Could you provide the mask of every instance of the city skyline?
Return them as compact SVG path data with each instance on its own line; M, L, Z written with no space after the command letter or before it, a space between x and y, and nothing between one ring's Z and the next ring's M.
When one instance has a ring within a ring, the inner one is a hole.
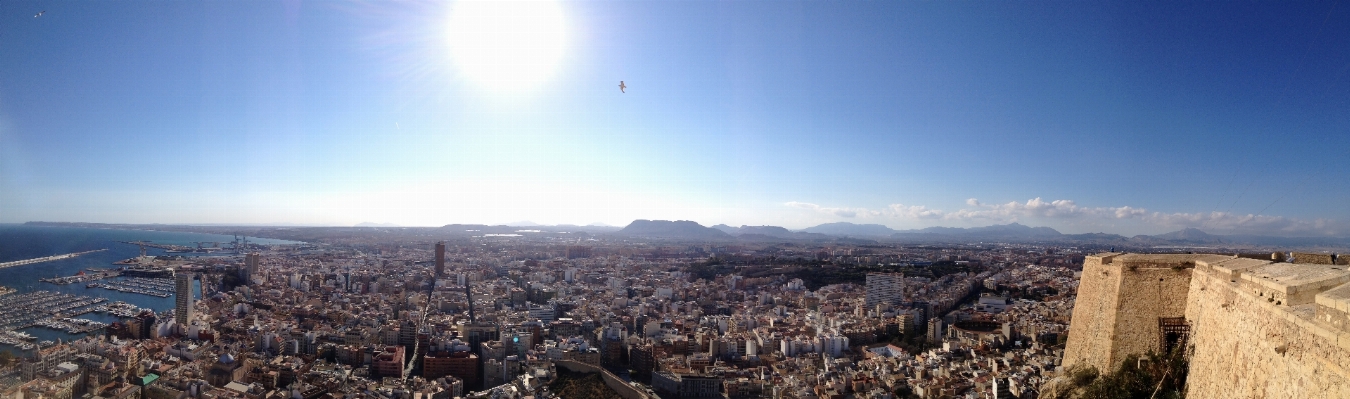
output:
M481 3L120 3L50 4L7 2L0 21L0 224L33 221L193 224L351 225L366 222L428 227L454 223L625 224L636 219L694 220L704 225L773 225L796 229L834 222L884 225L896 229L985 226L1015 222L1073 233L1157 234L1192 227L1214 234L1350 236L1350 210L1337 201L1350 193L1337 177L1350 174L1341 149L1349 148L1350 62L1350 10L1319 3L1251 4L739 3L512 3L501 9Z

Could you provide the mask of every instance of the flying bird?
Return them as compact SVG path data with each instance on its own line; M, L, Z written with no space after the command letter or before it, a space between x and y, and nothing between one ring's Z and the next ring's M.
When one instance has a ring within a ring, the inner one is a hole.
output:
M45 10L43 10L36 14L34 17L35 18L42 16L44 13L45 15Z
M621 88L621 93L626 93L625 88L626 90L626 84L625 86L624 81L621 81L619 85L620 90Z

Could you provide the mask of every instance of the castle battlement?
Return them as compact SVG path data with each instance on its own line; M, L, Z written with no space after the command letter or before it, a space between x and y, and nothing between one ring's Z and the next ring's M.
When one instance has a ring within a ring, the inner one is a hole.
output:
M1064 367L1092 366L1104 371L1113 369L1129 355L1166 350L1180 344L1192 350L1187 396L1193 398L1270 397L1350 398L1350 275L1345 258L1319 254L1293 254L1294 263L1283 262L1282 253L1266 259L1211 254L1141 254L1103 253L1086 258L1065 352Z

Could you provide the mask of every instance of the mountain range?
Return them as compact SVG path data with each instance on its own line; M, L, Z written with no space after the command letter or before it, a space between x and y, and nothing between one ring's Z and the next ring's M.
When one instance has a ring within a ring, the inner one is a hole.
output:
M761 242L810 241L847 242L861 244L884 242L909 243L1031 242L1130 248L1196 248L1201 250L1222 248L1267 249L1292 249L1296 248L1340 251L1350 248L1350 237L1297 237L1246 235L1218 235L1191 228L1155 235L1138 235L1131 237L1106 233L1064 234L1050 227L1031 227L1016 223L967 228L944 227L904 230L895 230L880 224L827 223L795 231L778 226L732 226L721 224L708 227L695 222L639 219L622 228L598 224L586 225L540 225L524 226L469 224L451 224L438 227L397 227L384 223L361 223L353 227L327 226L300 227L276 225L213 225L115 224L75 222L28 222L24 225L178 231L220 234L242 234L300 241L309 241L342 234L428 234L454 236L477 236L488 234L567 236L573 238L611 235L692 241Z
M711 227L737 237L738 239L752 241L771 241L779 239L803 239L807 240L818 239L829 239L829 235L801 231L795 232L779 226L751 226L743 225L739 227L733 227L723 224L719 224Z
M623 235L662 238L703 239L725 239L732 237L728 234L720 230L703 226L695 222L686 220L674 221L638 219L614 234Z
M1215 235L1193 228L1155 235L1138 235L1131 237L1106 233L1064 234L1050 227L1033 227L1015 223L968 228L946 227L932 227L921 229L897 230L878 224L856 224L845 222L827 223L795 231L777 226L746 226L734 227L723 224L706 227L691 221L638 220L618 232L625 235L672 239L761 241L802 240L835 240L846 239L922 243L959 243L977 241L1010 242L1054 242L1068 244L1088 244L1130 247L1228 247L1243 246L1320 247L1350 247L1350 238L1328 237L1295 237Z

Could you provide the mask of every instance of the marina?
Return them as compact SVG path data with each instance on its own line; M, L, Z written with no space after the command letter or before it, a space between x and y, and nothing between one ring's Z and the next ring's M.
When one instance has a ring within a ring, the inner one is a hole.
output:
M141 308L133 304L119 301L99 306L93 309L95 312L108 314L120 318L129 318L134 317L144 311L153 311L153 309L145 308Z
M37 338L29 334L16 331L7 331L0 334L0 344L12 346L24 351L32 350L37 348L37 345L27 341L35 341Z
M38 326L63 331L69 334L83 334L95 331L107 327L107 323L98 322L86 319L72 318L63 318L59 319L46 319L40 320L35 323Z
M86 285L87 288L101 288L123 292L154 296L162 298L166 298L174 295L174 281L170 279L160 278L133 277L128 279L119 281L93 282Z
M0 331L9 331L38 326L57 329L54 324L46 322L49 320L65 318L93 312L107 299L68 294L64 294L48 291L37 291L29 293L0 297Z
M121 242L151 242L193 248L197 243L230 242L233 237L226 235L153 231L11 225L0 224L0 239L7 239L16 245L0 245L0 261L37 258L55 254L77 253L90 249L109 248L105 251L85 254L77 257L18 267L0 268L0 330L0 351L16 354L24 352L22 345L37 346L40 341L70 341L90 333L68 333L66 329L41 326L36 323L47 318L59 322L64 318L81 318L109 324L149 311L160 312L174 308L174 295L165 295L163 289L154 295L154 285L140 287L126 286L144 293L88 287L90 283L116 283L136 277L160 278L162 282L170 281L176 266L223 255L219 253L166 254L161 248L147 248L143 253L137 245L118 244ZM24 332L37 338L31 341L13 340L4 331ZM95 280L88 276L116 270L120 275ZM66 309L81 302L64 303L74 298L81 298L90 304ZM286 244L291 242L256 239L260 242L273 245ZM193 280L194 293L201 295L200 281ZM43 281L54 277L66 280ZM83 270L85 277L75 278ZM132 262L116 263L127 258ZM42 301L51 301L51 307Z

